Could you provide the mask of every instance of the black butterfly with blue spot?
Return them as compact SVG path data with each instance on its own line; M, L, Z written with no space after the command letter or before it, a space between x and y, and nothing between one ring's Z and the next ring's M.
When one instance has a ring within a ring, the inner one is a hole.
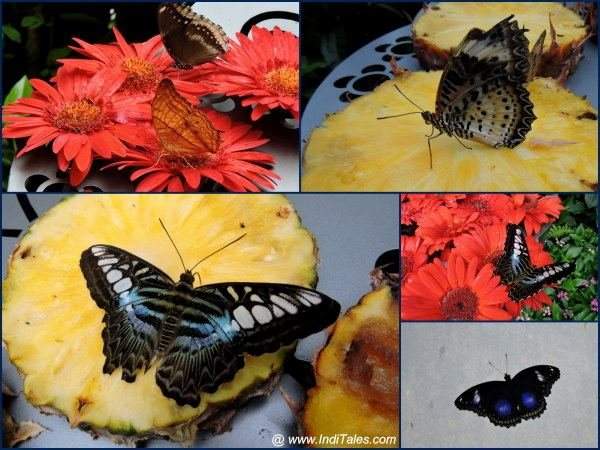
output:
M556 367L548 365L536 365L523 370L513 377L505 373L505 381L490 381L472 387L459 396L455 401L455 405L458 409L472 411L481 416L486 417L496 426L509 427L514 426L524 420L537 418L544 412L547 406L546 398L550 395L552 386L560 377L560 370Z
M103 351L105 358L103 372L110 375L118 368L122 369L121 378L127 382L134 382L139 373L157 365L155 380L164 395L175 400L178 405L199 406L202 392L214 393L221 384L231 380L244 365L244 354L257 355L272 352L299 339L319 331L332 324L339 315L340 305L333 299L315 290L294 285L272 283L236 282L211 284L194 287L194 274L186 268L178 283L152 264L120 248L108 245L95 245L82 252L80 266L92 298L104 312Z
M502 283L508 287L508 293L511 300L518 302L525 300L543 289L546 285L560 281L574 271L575 264L567 262L551 264L541 267L536 267L532 265L526 241L526 232L523 223L518 225L512 224L507 225L506 239L503 253L496 263L495 271L500 276Z

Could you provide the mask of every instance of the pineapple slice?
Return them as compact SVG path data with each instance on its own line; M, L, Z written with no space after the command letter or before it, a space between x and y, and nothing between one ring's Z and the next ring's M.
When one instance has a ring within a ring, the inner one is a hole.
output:
M241 402L273 387L286 356L293 346L257 357L246 356L245 364L232 381L224 384L213 394L203 393L199 407L178 406L175 401L163 396L155 381L155 366L144 374L140 373L134 383L122 382L120 368L110 375L102 374L103 359L101 334L103 313L92 300L79 266L80 252L94 244L101 243L121 247L155 264L177 281L182 270L181 264L157 218L164 220L188 267L223 244L246 232L245 238L213 256L198 268L203 284L230 281L267 281L312 286L316 283L317 250L312 235L302 225L292 206L284 196L276 195L115 195L73 196L57 205L36 221L22 238L11 255L3 288L3 339L11 359L24 377L24 394L33 405L65 415L69 423L129 444L137 440L162 435L181 441L193 441L197 429L222 428Z
M589 191L597 188L597 111L585 100L564 89L554 79L538 78L529 83L530 96L537 117L525 141L514 149L496 149L477 142L463 140L470 149L465 149L455 138L444 135L431 141L433 170L430 165L426 134L431 133L431 126L426 125L419 114L377 121L377 117L416 111L413 107L394 90L394 83L411 99L425 109L433 109L441 71L431 72L406 72L380 86L372 93L355 100L344 110L328 117L320 128L314 130L305 149L302 184L303 191L539 191Z
M431 6L426 6L413 25L413 39L415 55L426 69L443 69L447 62L449 56L462 40L468 31L475 27L486 30L513 13L520 26L529 30L526 34L530 44L530 50L542 32L547 29L544 51L536 75L556 78L563 82L574 70L582 55L583 45L590 35L584 19L575 12L560 3L528 2L481 2L477 3L463 2L441 2ZM555 32L550 28L550 19Z
M309 390L302 417L302 428L304 433L315 438L314 447L397 447L399 416L398 410L399 378L398 370L399 342L398 336L399 326L398 301L393 297L390 288L386 284L366 295L337 322L328 343L318 356L316 363L316 387ZM344 439L343 434L360 437L356 440ZM375 442L375 437L384 437L389 440Z

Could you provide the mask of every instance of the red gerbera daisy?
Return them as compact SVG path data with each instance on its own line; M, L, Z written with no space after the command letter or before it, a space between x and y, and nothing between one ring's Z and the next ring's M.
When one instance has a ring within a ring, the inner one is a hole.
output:
M204 76L201 82L203 94L217 93L242 97L242 106L254 105L251 117L255 121L272 109L279 107L289 111L296 120L299 116L299 41L297 36L276 27L271 31L255 26L251 30L249 37L237 32L238 43L231 41L228 51L218 59L200 66Z
M512 211L512 203L509 196L504 194L470 194L461 199L456 202L456 206L465 211L479 213L479 224L488 225L506 220L506 216Z
M73 39L80 47L73 46L69 48L90 59L59 59L65 68L76 68L82 70L91 75L101 72L107 73L109 77L118 80L120 91L130 94L143 93L153 93L160 81L165 78L171 79L179 92L190 100L195 100L199 94L198 85L192 82L198 81L200 74L200 66L187 70L180 70L174 67L174 61L167 52L162 42L160 35L155 36L145 42L130 44L126 41L117 28L113 27L116 43L110 44L91 44L77 38Z
M452 252L446 267L438 258L432 263L423 266L412 276L407 279L402 289L401 310L401 317L405 320L511 320L511 315L502 308L509 300L505 286L501 285L499 277L494 275L492 265L487 264L478 270L479 260L471 259L468 263L461 257Z
M443 199L441 196L432 194L403 194L401 206L401 223L404 224L409 225L413 222L419 223L420 219L424 216L435 210L439 207L443 205Z
M403 284L406 277L418 269L427 262L428 257L427 252L427 247L423 245L423 241L421 238L414 236L401 236L401 280Z
M153 129L147 129L148 137L143 150L129 150L125 158L106 167L129 168L138 168L131 173L130 179L137 182L136 191L141 192L160 191L179 192L194 192L202 188L203 182L210 180L233 192L259 191L261 189L271 189L275 187L274 181L280 177L267 167L273 164L274 160L271 155L257 151L248 151L267 143L268 139L262 137L261 132L248 125L234 122L227 115L211 110L203 110L213 125L221 134L220 149L214 154L208 154L199 150L197 159L191 162L189 158L183 159L176 154L169 154L160 144Z
M442 206L431 211L418 222L418 227L416 231L416 235L422 238L427 246L430 254L438 250L443 250L445 246L455 238L468 231L476 227L476 223L478 216L477 212L472 213L458 209L452 209Z
M522 194L513 194L511 197L513 205L509 218L509 222L517 224L524 221L527 233L532 234L539 232L542 225L552 222L558 218L564 207L558 195Z
M79 71L60 69L56 77L56 88L39 79L30 80L34 90L32 97L19 99L14 103L3 108L5 126L3 130L3 138L16 138L29 137L24 147L18 152L17 157L53 141L52 150L56 154L58 167L62 171L69 171L69 183L74 186L79 185L88 174L94 157L109 158L114 155L125 156L127 149L126 144L138 145L145 142L137 125L138 121L150 120L150 96L144 95L135 96L115 93L119 86L118 81L113 78L99 74L91 78Z

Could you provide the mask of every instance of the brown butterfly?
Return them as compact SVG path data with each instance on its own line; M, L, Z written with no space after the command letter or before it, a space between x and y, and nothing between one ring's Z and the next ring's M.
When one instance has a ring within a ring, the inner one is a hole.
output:
M195 13L189 5L174 3L160 4L158 11L158 23L161 36L166 49L175 62L177 67L184 69L189 69L194 66L210 61L226 51L228 38L220 26L203 16Z
M159 85L154 99L152 103L152 119L154 128L157 134L160 145L163 151L163 157L174 158L192 165L200 158L207 157L218 152L221 142L220 132L212 124L206 115L197 107L191 104L177 92L171 80L165 78Z
M473 140L497 148L503 147L514 148L524 140L536 118L526 85L527 81L531 79L541 58L545 31L539 38L531 53L528 48L529 43L525 35L526 29L520 29L512 14L487 31L476 28L470 30L449 59L440 80L436 98L435 112L426 111L408 98L396 87L399 93L420 110L421 115L426 124L432 125L432 132L428 137L431 169L432 162L430 141L445 133L456 138L466 148L458 138ZM383 119L400 116L394 115L378 118ZM433 136L434 128L440 132Z

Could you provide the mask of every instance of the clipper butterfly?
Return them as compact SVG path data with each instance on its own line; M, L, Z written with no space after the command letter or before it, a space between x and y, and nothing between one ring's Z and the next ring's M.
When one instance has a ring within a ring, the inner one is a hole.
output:
M575 266L571 263L556 263L541 267L532 266L526 241L526 233L523 225L508 224L506 241L502 255L496 263L496 273L500 276L502 283L508 286L509 297L514 301L522 301L540 291L544 286L561 280L573 272Z
M231 380L244 365L244 354L259 355L270 352L323 329L335 322L341 307L335 300L313 289L287 284L247 282L225 282L194 287L193 267L184 271L177 282L153 264L123 249L109 245L95 244L81 254L80 266L92 299L104 311L102 336L105 359L103 373L110 374L121 367L123 381L134 382L138 373L147 371L153 365L157 366L155 380L164 395L182 405L198 406L203 392L214 393L221 384Z
M476 385L461 394L455 401L455 405L458 409L471 411L481 416L486 417L496 426L508 427L515 426L523 420L538 418L547 408L546 398L550 395L552 386L560 377L560 370L556 367L548 365L536 365L523 370L512 378L509 374L505 374L505 381L491 381Z

